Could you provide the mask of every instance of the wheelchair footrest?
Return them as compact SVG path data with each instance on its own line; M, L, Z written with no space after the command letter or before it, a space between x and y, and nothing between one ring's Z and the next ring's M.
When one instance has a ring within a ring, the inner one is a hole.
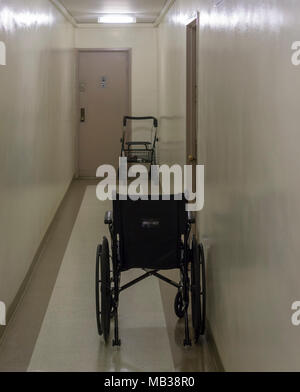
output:
M184 347L191 347L192 345L192 343L190 339L189 340L185 339L184 342Z
M112 346L115 347L120 347L121 345L121 340L120 339L118 340L117 341L115 340L112 341Z

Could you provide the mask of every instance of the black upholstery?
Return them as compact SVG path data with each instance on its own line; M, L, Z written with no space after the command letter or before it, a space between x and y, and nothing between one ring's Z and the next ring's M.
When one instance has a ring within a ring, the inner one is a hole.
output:
M132 268L141 268L158 269L162 270L178 268L180 266L182 243L181 239L185 232L187 225L187 214L185 210L185 206L186 202L183 196L181 201L175 200L173 195L170 200L153 200L145 201L141 200L135 201L128 200L126 201L118 200L114 201L113 211L114 227L114 233L119 236L120 244L120 252L121 270L125 271Z

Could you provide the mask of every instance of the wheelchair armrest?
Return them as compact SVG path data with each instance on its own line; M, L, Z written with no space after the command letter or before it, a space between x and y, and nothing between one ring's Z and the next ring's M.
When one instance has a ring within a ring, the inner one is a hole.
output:
M107 225L112 224L113 220L113 215L112 211L107 211L105 214L104 223Z
M188 214L188 223L193 224L197 223L196 222L196 217L195 212L189 211Z

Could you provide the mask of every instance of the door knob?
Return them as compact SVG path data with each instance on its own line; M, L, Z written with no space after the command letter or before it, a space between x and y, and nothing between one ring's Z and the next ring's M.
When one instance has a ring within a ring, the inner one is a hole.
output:
M196 159L193 155L189 155L188 158L190 162L195 162L196 160Z
M85 122L85 108L81 108L80 115L80 120L81 122Z

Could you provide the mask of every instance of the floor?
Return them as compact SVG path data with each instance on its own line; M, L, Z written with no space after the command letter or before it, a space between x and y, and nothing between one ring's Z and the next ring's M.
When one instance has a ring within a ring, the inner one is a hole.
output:
M184 325L174 314L173 305L176 289L154 278L150 278L122 293L120 300L120 336L122 340L122 348L112 348L110 344L105 346L103 339L98 336L95 319L94 278L96 246L108 232L103 222L104 211L111 209L111 202L99 202L96 197L96 182L79 180L73 182L60 208L48 234L45 245L21 300L12 318L0 343L0 371L31 371L93 371L189 371L204 372L220 370L212 345L206 337L202 338L199 343L191 348L183 348ZM123 284L140 275L139 271L133 270L122 275ZM169 271L167 275L177 281L177 271Z

